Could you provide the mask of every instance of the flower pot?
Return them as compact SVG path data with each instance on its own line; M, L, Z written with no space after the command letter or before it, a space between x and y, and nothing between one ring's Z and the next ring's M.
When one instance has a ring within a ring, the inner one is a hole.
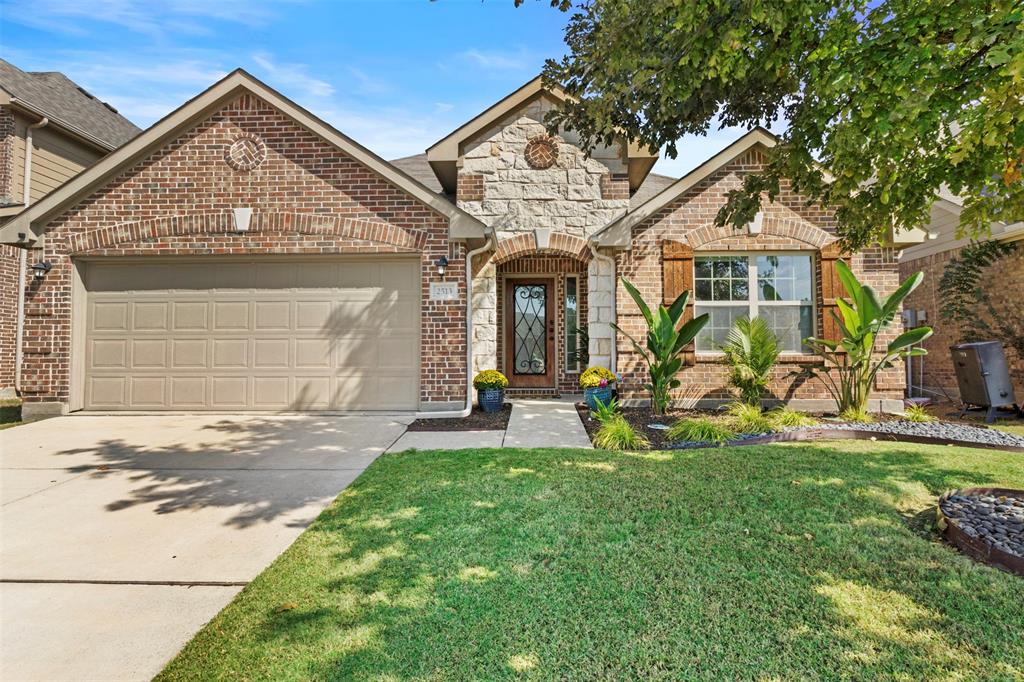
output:
M485 412L496 412L501 410L504 402L504 389L480 389L478 392L478 406Z
M600 401L602 405L606 406L611 402L613 389L612 384L604 387L588 388L584 388L584 397L588 407L592 410L598 409L597 401Z

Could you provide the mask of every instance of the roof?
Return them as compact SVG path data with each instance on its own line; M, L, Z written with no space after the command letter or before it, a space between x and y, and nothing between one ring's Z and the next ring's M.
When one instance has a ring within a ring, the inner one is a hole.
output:
M251 93L368 168L384 179L449 219L449 237L456 240L484 239L486 229L483 223L455 206L449 199L436 193L406 173L386 161L243 70L237 69L162 119L133 139L44 197L0 228L0 243L41 246L45 225L56 216L90 194L119 173L148 156L151 152L189 129L222 106L244 93ZM22 241L18 237L19 233L26 235Z
M560 88L545 85L541 76L537 76L440 140L427 149L427 159L447 192L453 193L456 187L457 169L463 142L472 138L526 105L543 96L562 102L570 100L570 96ZM630 187L636 191L659 157L657 152L630 140L624 147L628 168Z
M0 59L0 87L15 100L38 115L45 116L55 124L63 127L109 150L115 149L137 135L141 130L109 105L96 98L60 72L25 72L5 60Z
M756 145L761 145L769 148L776 145L778 138L766 129L757 127L745 134L718 153L682 177L668 185L639 204L632 204L628 212L600 230L590 238L600 246L628 248L631 242L632 228L655 214L697 184Z
M392 160L392 164L411 176L436 193L444 194L444 190L433 171L426 154L418 154L410 156ZM675 181L672 177L651 173L647 177L631 198L631 206L637 206L643 203Z

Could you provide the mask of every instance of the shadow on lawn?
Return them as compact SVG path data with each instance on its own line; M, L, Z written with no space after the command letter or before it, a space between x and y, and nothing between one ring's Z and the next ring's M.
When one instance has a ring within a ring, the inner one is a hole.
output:
M72 473L90 473L97 477L109 476L118 471L127 471L135 487L127 497L108 503L107 510L114 512L142 504L154 504L159 515L212 507L238 508L225 525L247 527L334 497L348 479L340 483L331 475L341 469L364 467L397 436L381 426L381 417L373 421L354 417L306 416L290 417L222 419L200 427L210 438L155 446L146 431L58 452L58 456L89 456L89 462L66 467ZM257 469L269 476L248 478L239 472ZM297 519L294 525L305 526L313 519Z
M953 487L996 483L992 477L966 467L942 466L922 454L927 448L890 446L881 454L805 444L675 453L667 462L605 453L486 452L454 457L415 453L386 457L323 515L297 545L293 562L279 568L311 579L283 609L288 591L276 592L277 571L270 571L237 608L267 608L254 633L253 647L270 677L279 655L305 661L299 675L328 679L408 677L495 678L530 671L542 677L745 677L846 675L855 677L973 675L984 669L1008 677L1024 674L1024 647L1007 623L1024 620L1017 579L974 564L939 542L923 521L938 494Z

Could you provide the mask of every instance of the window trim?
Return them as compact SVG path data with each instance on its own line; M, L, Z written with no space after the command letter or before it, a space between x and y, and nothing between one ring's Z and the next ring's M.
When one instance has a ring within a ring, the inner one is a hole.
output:
M692 280L693 284L693 303L695 315L697 305L715 307L737 307L740 301L698 301L696 295L696 275L697 259L709 257L746 257L748 261L748 294L747 303L748 311L752 311L751 320L756 315L760 306L792 306L797 301L762 301L758 298L756 257L770 255L781 256L801 256L810 258L811 270L811 317L812 325L811 336L817 336L818 314L817 296L818 286L818 276L815 257L816 251L808 250L791 250L721 251L694 252ZM782 350L780 356L805 356L809 353L802 348L797 350ZM720 350L696 350L697 355L724 356L724 352ZM800 305L805 305L801 300Z
M576 323L575 327L581 327L580 313L581 307L580 284L580 276L576 274L566 274L564 277L563 290L563 298L561 303L563 310L563 324L565 329L562 341L564 356L563 372L572 375L581 373L581 364L578 359L575 364L575 368L570 367L569 356L571 352L569 348L570 327L567 317L568 282L571 278L575 283L574 289L576 301Z

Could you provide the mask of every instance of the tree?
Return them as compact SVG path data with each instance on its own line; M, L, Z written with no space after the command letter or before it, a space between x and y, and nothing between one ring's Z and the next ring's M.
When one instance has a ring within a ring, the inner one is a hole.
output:
M884 0L880 1L774 0L687 0L584 0L575 10L566 28L567 57L547 62L543 75L575 98L548 120L552 128L563 125L577 131L586 145L609 144L624 134L675 157L677 140L685 134L705 134L719 117L723 126L771 125L781 120L789 123L763 171L745 176L742 190L733 191L718 215L718 223L742 226L753 220L763 196L773 200L786 180L796 192L836 212L839 232L850 250L884 239L890 229L907 229L925 224L936 192L944 185L965 200L960 229L979 235L993 219L1008 222L1024 218L1024 0Z

